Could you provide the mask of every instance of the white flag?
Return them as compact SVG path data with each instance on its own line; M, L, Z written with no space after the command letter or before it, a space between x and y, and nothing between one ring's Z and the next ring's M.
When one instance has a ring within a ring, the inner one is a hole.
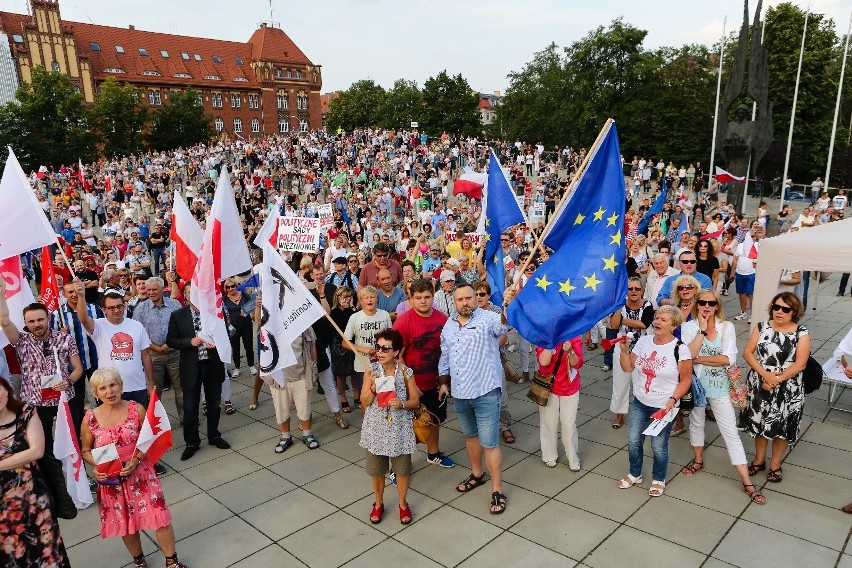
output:
M214 199L207 222L209 227L211 220L218 220L221 225L221 256L222 262L221 277L226 278L252 270L252 264L248 248L243 231L240 214L237 208L233 190L227 168L223 167L214 196Z
M67 396L64 391L61 395L57 414L53 452L55 457L61 461L66 478L66 487L77 509L83 509L92 504L93 500L76 436L73 427Z
M278 237L278 219L280 215L280 210L276 205L269 213L266 219L254 238L254 244L261 247L263 242L266 241L270 243L273 247L277 247Z
M283 388L283 369L297 363L297 359L284 328L282 313L282 288L286 292L286 285L281 278L274 276L269 264L266 260L256 267L261 279L261 293L262 297L261 316L258 339L260 374L264 376L272 376ZM268 248L272 248L267 241ZM263 254L267 254L266 248ZM273 253L278 254L272 249Z
M0 224L0 259L9 258L46 245L56 244L57 236L40 206L32 189L13 151L9 147L9 153L0 182L0 210L2 217Z
M33 294L28 282L24 277L19 256L14 256L0 261L0 276L6 283L6 298L11 320L19 331L24 329L23 308L30 304L35 302ZM0 350L10 343L4 333L0 329Z

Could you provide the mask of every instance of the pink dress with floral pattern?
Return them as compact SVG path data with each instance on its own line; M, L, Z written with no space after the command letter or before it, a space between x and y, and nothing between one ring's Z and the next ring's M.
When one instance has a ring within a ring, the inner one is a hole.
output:
M141 530L155 530L171 524L171 515L165 502L161 484L152 464L146 459L142 461L132 473L118 485L98 485L98 498L102 538L106 538L136 533ZM101 427L92 411L87 412L86 419L95 440L94 446L99 447L115 442L122 464L128 462L133 455L141 425L139 420L137 404L130 400L127 419L122 423L109 428Z

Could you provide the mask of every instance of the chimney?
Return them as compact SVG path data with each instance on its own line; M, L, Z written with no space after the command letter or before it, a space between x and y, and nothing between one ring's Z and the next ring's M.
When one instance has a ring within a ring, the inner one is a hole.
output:
M501 91L500 90L497 90L493 91L493 96L498 97L502 96L501 95Z
M135 30L135 26L131 24L131 25L128 26L129 30L133 31Z

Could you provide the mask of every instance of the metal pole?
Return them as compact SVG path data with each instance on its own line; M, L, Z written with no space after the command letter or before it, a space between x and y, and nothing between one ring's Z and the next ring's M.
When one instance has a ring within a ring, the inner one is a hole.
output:
M850 20L847 32L846 42L842 62L839 82L834 116L826 169L825 180L825 187L827 192L829 187L829 180L831 168L835 138L840 108L842 90L846 64L848 54L850 39L850 35L852 35L852 10L850 13Z
M711 154L706 188L709 192L711 178L715 175L714 165L715 159L715 150L718 122L720 93L721 89L721 84L723 60L726 36L725 34L727 17L725 16L723 23L723 28L720 52L720 56L717 83L717 87L712 138L711 145Z
M809 17L809 9L806 14L800 51L796 81L789 129L786 154L782 178L782 192L779 207L779 212L783 211L784 201L784 185L785 187L788 172L794 125L798 94L806 35L807 25Z
M748 193L749 177L752 159L751 152L750 154L747 169L745 174L745 178L742 202L742 209L745 210L745 205ZM757 105L756 101L753 101L752 115L751 119L753 123L756 119ZM761 32L761 45L763 44L764 40L766 26L766 22L764 21Z

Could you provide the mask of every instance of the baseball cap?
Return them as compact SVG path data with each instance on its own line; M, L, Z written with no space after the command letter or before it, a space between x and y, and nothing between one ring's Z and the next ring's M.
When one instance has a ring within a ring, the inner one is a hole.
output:
M440 275L440 281L455 281L456 277L454 272L449 270L443 270Z
M454 258L451 258L447 260L447 264L450 265L452 265L458 268L459 266L460 268L460 263L458 259Z

